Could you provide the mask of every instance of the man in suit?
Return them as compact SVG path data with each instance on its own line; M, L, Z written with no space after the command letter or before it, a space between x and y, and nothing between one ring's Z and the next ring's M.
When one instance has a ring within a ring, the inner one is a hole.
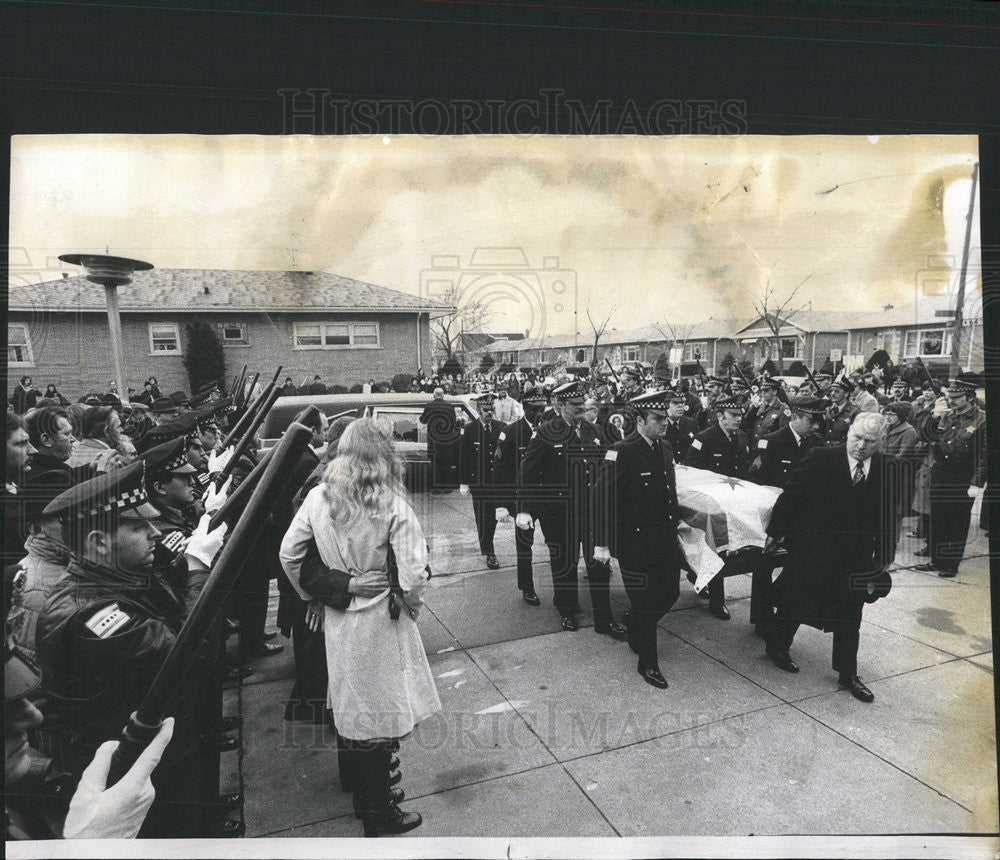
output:
M485 557L488 569L496 569L500 567L494 551L495 518L494 457L500 434L500 424L493 419L494 394L488 393L477 398L479 419L460 430L459 453L460 493L464 496L471 492L480 550Z
M563 630L578 631L577 615L579 608L577 566L582 544L588 575L596 632L624 640L626 629L613 620L609 593L610 565L593 559L595 514L593 494L597 471L606 452L599 429L583 419L584 389L580 382L568 382L551 392L560 414L538 426L532 435L521 462L516 527L527 531L536 518L540 523L549 549L554 589L554 603L561 616Z
M682 463L693 440L699 431L697 422L685 414L688 409L688 402L683 392L678 390L667 392L666 402L667 406L666 419L664 429L664 439L671 448L675 463Z
M784 488L791 473L799 462L811 448L822 445L821 435L825 411L829 404L827 399L808 397L790 399L791 417L786 425L779 430L761 437L757 442L754 459L748 472L748 479L760 484ZM754 624L756 634L765 637L773 612L769 596L771 582L771 565L761 565L753 570L750 609L750 622Z
M831 402L826 415L826 432L824 441L827 446L836 446L845 444L849 429L855 417L860 411L857 406L850 402L850 396L854 389L854 385L845 378L839 378L830 385L826 395Z
M623 581L631 606L626 625L629 645L638 658L637 670L647 683L662 690L668 686L658 664L657 624L679 597L679 577L682 555L677 540L679 513L672 451L664 439L671 392L662 390L640 395L629 402L636 412L637 431L606 452L598 487L602 515L598 521L594 559L607 562L613 554L620 563Z
M547 404L547 398L540 394L528 394L522 399L523 414L519 419L506 425L499 435L494 461L494 479L497 490L496 503L496 517L498 522L509 522L512 511L516 514L520 487L519 482L520 466L543 409ZM532 564L532 548L535 530L533 525L528 528L515 528L515 540L517 560L517 584L525 603L534 606L541 605L534 588Z
M427 427L428 456L431 462L431 478L432 492L438 494L454 488L457 469L457 447L459 435L457 425L455 406L445 401L443 388L438 386L433 389L433 400L426 404L418 420Z
M800 671L788 652L801 622L833 633L833 667L838 673L838 682L862 702L872 702L875 696L858 678L857 659L863 604L887 593L892 583L886 571L894 556L896 541L894 518L886 499L895 478L893 461L879 453L887 430L885 417L877 413L860 413L852 423L844 446L812 448L792 473L773 510L768 529L769 543L785 541L790 558L770 592L778 611L767 637L766 652L778 668L791 673Z
M744 400L734 395L715 400L716 423L697 435L692 441L684 460L684 465L707 470L733 478L745 478L750 464L749 442L745 433L739 429L744 413ZM721 620L728 621L731 616L725 604L724 578L716 575L707 587L710 611ZM693 582L693 575L689 575L689 580Z

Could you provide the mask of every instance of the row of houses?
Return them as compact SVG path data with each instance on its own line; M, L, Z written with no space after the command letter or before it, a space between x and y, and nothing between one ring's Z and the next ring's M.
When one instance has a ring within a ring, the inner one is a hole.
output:
M450 312L451 306L372 284L325 272L179 269L157 269L135 273L133 283L119 289L126 380L139 391L147 377L155 376L162 391L189 390L190 384L182 362L187 343L186 324L201 319L215 325L231 375L246 364L266 375L278 367L298 385L318 374L328 383L351 385L373 378L378 381L430 366L432 345L429 324L432 314ZM89 390L106 391L112 374L105 288L65 272L61 278L40 283L10 286L8 298L8 376L12 384L22 375L30 376L36 385L55 384L68 395Z
M923 297L913 303L897 306L891 304L870 312L800 310L784 318L712 318L697 324L668 326L653 324L625 330L608 329L598 339L596 361L608 360L614 365L632 361L654 363L665 353L672 365L698 360L707 373L719 373L727 355L747 360L756 370L770 358L777 366L779 350L785 367L798 360L813 369L836 362L851 370L861 366L877 351L885 350L896 364L919 357L933 370L946 370L954 349L959 351L959 363L964 369L983 370L983 330L981 302L978 297L965 303L962 336L953 344L953 297L943 294ZM532 338L528 337L495 341L478 349L479 358L488 354L495 363L523 368L532 367L591 364L595 358L593 333Z

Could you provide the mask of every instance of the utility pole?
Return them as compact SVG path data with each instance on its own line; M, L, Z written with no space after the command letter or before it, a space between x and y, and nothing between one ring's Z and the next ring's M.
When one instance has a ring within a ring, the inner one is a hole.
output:
M953 323L952 344L949 374L949 379L954 380L960 369L960 346L962 330L967 271L970 252L970 247L973 215L978 184L979 161L974 164L972 175L972 185L966 223L966 228L961 269Z

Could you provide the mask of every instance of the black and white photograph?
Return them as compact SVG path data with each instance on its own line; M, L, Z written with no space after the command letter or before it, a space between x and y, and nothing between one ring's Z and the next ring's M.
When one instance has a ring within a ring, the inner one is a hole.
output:
M995 373L980 136L969 132L753 133L741 99L585 104L556 86L475 114L466 100L392 100L394 128L380 128L385 99L340 98L313 87L276 87L272 133L27 132L10 136L4 526L6 848L14 856L597 856L850 856L875 851L992 857L999 822L990 539L997 517L987 394Z

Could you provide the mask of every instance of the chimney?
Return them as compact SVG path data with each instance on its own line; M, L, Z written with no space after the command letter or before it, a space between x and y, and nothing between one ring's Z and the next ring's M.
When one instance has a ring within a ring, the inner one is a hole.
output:
M69 273L67 272L62 272L62 278L64 279L68 279L69 277Z
M883 309L883 311L887 311L891 309L893 309L894 305L892 304L886 304Z

